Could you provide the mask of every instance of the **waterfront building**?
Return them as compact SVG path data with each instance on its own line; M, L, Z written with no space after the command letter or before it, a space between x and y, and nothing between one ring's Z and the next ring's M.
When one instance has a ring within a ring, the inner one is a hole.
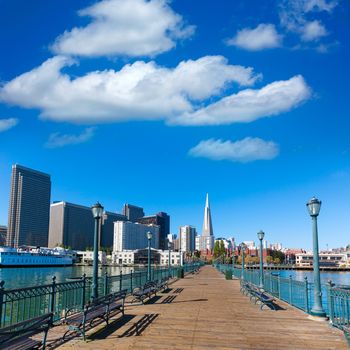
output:
M8 218L8 227L6 244L10 247L18 247L23 245L36 246L47 246L48 242L49 220L50 205L51 185L50 175L31 169L16 164L12 166L11 185Z
M123 265L146 264L148 262L144 259L147 259L148 249L141 249L139 250L126 250L118 252L117 250L112 253L112 261L114 264ZM153 262L164 266L168 266L169 251L165 251L153 249L150 250L153 256ZM180 265L180 253L172 251L170 253L171 265Z
M127 221L136 222L137 222L137 220L145 216L145 214L143 209L144 208L129 204L124 204L122 211L122 214L127 217Z
M202 231L202 235L197 238L196 245L196 250L202 251L206 250L210 250L211 251L214 247L214 237L210 206L209 201L209 196L207 192L206 196L206 200L204 212L203 226Z
M157 214L149 216L145 216L137 220L138 223L146 225L155 225L159 226L159 248L165 250L163 249L167 249L167 238L170 232L170 217L167 213L163 212L162 212L157 213Z
M319 267L350 267L350 254L348 258L347 253L319 253ZM313 253L302 253L300 254L295 254L296 266L301 267L313 267Z
M152 234L151 247L157 249L159 248L159 234L160 230L159 226L150 224L151 225L144 225L139 223L135 223L127 221L118 221L114 223L114 234L113 251L117 251L130 250L140 249L148 247L148 242L146 234L149 230Z
M94 219L90 207L75 204L62 201L53 203L50 208L49 242L49 247L61 246L70 247L76 250L86 250L86 248L93 246L94 234ZM126 220L126 217L120 214L106 211L102 220L100 240L100 247L107 247L111 248L113 246L114 226L114 221L121 221Z
M185 225L180 227L179 232L180 246L180 250L183 252L191 252L195 250L196 248L195 244L196 240L196 235L197 235L195 227L189 225Z
M76 254L77 254L77 258L79 262L87 264L92 265L94 258L94 252L92 251L77 251ZM105 265L107 264L107 259L106 252L102 251L99 251L98 254L98 259L100 264Z
M5 246L6 244L7 228L6 226L0 225L0 246Z

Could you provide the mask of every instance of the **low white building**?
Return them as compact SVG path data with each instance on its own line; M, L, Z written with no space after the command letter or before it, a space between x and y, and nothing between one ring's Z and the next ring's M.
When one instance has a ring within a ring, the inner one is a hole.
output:
M180 265L180 252L171 251L170 254L170 264L173 265ZM160 251L161 256L160 263L161 265L165 265L168 266L169 262L169 251L165 251Z
M346 253L320 253L319 256L319 263L320 267L335 267L350 266L350 262L348 257ZM311 253L300 253L302 254L297 254L295 255L296 259L296 266L305 267L312 267L313 265L313 254Z
M112 263L122 265L133 265L134 263L134 252L136 251L130 250L126 250L122 251L113 251L112 254Z
M113 251L112 256L112 263L120 265L133 265L135 261L135 254L139 252L139 250L124 250L124 251L117 252L119 251ZM159 264L164 266L168 266L169 256L169 252L168 250L162 251L164 250L156 250L152 249L152 253L154 254L155 252L160 255L159 256ZM170 256L171 262L170 260L171 265L179 265L180 263L180 252L170 251Z
M78 260L79 260L83 263L87 263L88 264L93 262L93 251L77 251L76 253ZM107 264L107 257L105 252L101 251L99 251L98 258L100 264L105 265Z

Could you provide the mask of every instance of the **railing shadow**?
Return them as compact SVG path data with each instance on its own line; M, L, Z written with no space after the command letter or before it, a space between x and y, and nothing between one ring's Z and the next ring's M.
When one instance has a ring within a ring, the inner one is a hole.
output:
M180 293L185 289L183 288L178 288L174 290L173 293L174 294L175 293L179 294Z
M140 336L145 330L159 315L160 314L145 314L141 319L136 322L130 327L124 333L117 337L119 338L135 336Z
M173 300L178 296L176 295L170 295L166 297L161 303L162 304L168 304L173 302Z

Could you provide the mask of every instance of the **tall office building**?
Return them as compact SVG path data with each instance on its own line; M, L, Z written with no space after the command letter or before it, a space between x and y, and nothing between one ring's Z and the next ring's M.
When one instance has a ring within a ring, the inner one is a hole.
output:
M6 245L7 228L6 226L0 225L0 246L2 246Z
M7 246L16 247L23 245L40 246L47 246L48 242L49 217L50 207L51 184L50 175L18 165L12 165L11 187L8 219Z
M160 227L159 236L159 249L165 250L169 249L167 247L167 242L168 236L170 232L170 217L167 213L163 212L160 212L155 215L149 216L144 216L143 218L139 218L136 222L147 225L156 225Z
M49 247L54 247L58 245L62 245L77 250L84 250L88 247L92 247L94 240L94 219L90 207L70 203L61 201L51 204L50 213L49 240ZM113 245L113 240L114 222L119 221L128 220L123 215L106 211L103 219L99 236L100 238L99 242L101 247L106 247L111 248Z
M143 249L148 247L147 233L149 230L152 234L151 245L152 248L158 249L159 243L159 237L160 227L156 225L151 224L145 225L138 223L118 221L114 223L114 235L113 252L120 252L124 250L130 250Z
M123 209L122 211L123 215L127 217L128 221L134 222L138 221L136 220L145 216L144 211L142 207L139 207L134 205L128 204L124 204Z
M179 231L180 249L183 252L191 252L195 250L196 236L196 231L195 227L188 225L184 226L181 226Z
M197 238L196 241L196 249L200 250L204 250L208 249L209 250L213 249L214 245L214 238L210 207L208 194L207 192L206 198L206 202L204 212L204 217L203 224L202 235Z

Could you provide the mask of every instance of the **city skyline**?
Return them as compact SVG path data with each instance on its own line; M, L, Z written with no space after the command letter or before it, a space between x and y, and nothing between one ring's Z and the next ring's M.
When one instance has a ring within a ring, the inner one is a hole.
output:
M320 249L349 244L350 219L346 213L349 207L350 181L349 107L347 102L349 47L348 21L350 5L347 1L302 1L297 9L289 0L243 1L203 0L198 6L178 0L172 2L135 0L89 1L39 0L34 3L4 0L0 17L0 42L4 52L0 64L0 223L7 224L7 218L11 165L17 163L51 174L53 200L70 202L90 206L98 200L109 210L119 212L125 202L142 206L147 214L163 211L171 215L171 233L177 233L178 227L189 224L201 229L205 192L210 194L215 236L236 237L237 242L254 239L261 228L269 242L281 242L285 246L308 249L312 246L311 223L305 204L314 195L323 201L318 223ZM129 5L140 11L128 11ZM90 34L93 26L97 36ZM134 33L130 42L129 29Z

